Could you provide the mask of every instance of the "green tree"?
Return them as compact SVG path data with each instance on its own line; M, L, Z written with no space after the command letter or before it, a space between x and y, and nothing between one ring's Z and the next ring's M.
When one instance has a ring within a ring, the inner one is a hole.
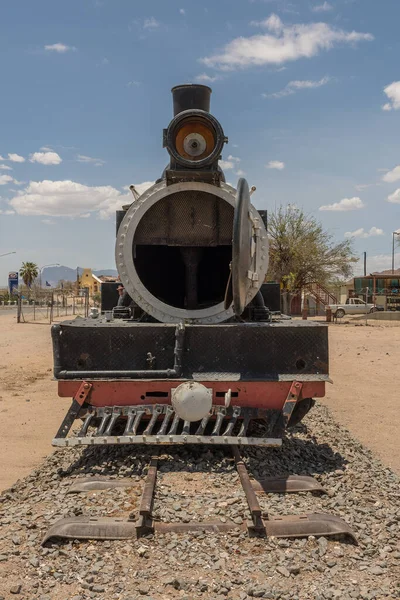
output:
M100 306L101 302L101 293L99 292L97 292L92 295L92 300L95 305L96 306Z
M268 279L281 282L284 311L288 314L292 297L303 290L308 284L317 282L322 285L328 285L339 278L349 278L352 273L352 266L357 260L353 252L351 239L336 243L332 235L323 229L321 224L313 217L304 213L301 209L289 205L287 208L281 207L269 216L268 231L270 246L270 259L268 275Z
M34 281L38 276L39 272L38 267L35 263L31 262L23 262L19 273L28 289L28 299L30 295L30 289Z

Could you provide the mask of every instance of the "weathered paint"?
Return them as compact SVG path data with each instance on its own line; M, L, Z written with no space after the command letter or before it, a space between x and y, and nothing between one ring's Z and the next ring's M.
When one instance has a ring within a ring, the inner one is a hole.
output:
M93 385L88 400L91 405L99 407L106 406L120 406L140 404L145 400L147 404L171 404L171 388L175 388L183 381L165 380L150 381L146 380L93 380L87 382ZM292 384L291 381L270 382L214 381L206 382L202 381L202 385L213 389L213 405L224 405L225 400L224 395L217 395L217 393L224 394L230 389L233 395L232 402L235 406L276 409L282 409ZM316 398L325 396L325 381L313 381L311 382L302 382L302 398ZM63 381L58 381L58 396L63 397L74 397L78 391L82 381L76 380ZM168 396L150 395L158 392L168 393Z

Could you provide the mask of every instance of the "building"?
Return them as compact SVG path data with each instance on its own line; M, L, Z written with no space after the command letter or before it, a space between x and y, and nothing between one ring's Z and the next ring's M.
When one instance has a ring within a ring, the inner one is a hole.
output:
M400 268L393 271L389 270L378 272L374 272L366 276L353 278L353 286L349 289L349 297L359 297L364 299L368 298L368 302L372 302L384 306L385 310L400 310Z
M113 282L118 281L116 277L100 275L100 276L95 275L90 268L84 268L82 272L78 277L78 290L88 289L89 298L95 294L100 293L101 289L101 284L104 282Z

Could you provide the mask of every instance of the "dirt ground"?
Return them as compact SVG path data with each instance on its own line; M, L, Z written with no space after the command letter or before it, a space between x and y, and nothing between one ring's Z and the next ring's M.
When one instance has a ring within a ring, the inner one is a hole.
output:
M376 453L387 466L400 473L400 444L398 436L399 416L398 408L399 394L396 385L400 361L400 323L374 322L369 326L350 324L333 324L329 327L331 374L334 384L327 386L327 397L322 400L332 411L336 419L360 441ZM15 314L10 311L0 311L0 437L1 451L0 490L5 489L39 465L43 457L52 452L51 441L70 404L70 400L58 398L56 384L52 379L52 354L49 324L17 324Z
M43 458L52 451L51 441L68 408L71 401L57 397L57 384L52 379L52 351L49 324L17 324L14 311L0 310L0 441L1 455L0 490L7 488L18 479L24 477L41 462Z

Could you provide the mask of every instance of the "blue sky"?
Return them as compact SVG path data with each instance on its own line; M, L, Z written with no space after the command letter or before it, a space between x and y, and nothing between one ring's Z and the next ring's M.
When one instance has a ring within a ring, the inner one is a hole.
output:
M400 100L399 35L400 3L396 0L224 0L148 0L144 3L133 0L16 0L2 4L0 22L0 254L16 249L17 255L0 258L0 284L5 284L8 271L18 268L22 261L32 260L40 266L55 262L72 267L114 268L114 209L126 202L126 186L155 181L168 161L167 154L162 148L162 131L172 117L170 88L175 84L200 81L213 87L211 110L222 123L229 142L223 155L226 179L234 184L243 172L251 185L258 186L252 200L258 208L273 209L281 204L296 204L317 217L338 241L353 233L356 253L368 252L368 271L390 268L392 231L400 228Z

